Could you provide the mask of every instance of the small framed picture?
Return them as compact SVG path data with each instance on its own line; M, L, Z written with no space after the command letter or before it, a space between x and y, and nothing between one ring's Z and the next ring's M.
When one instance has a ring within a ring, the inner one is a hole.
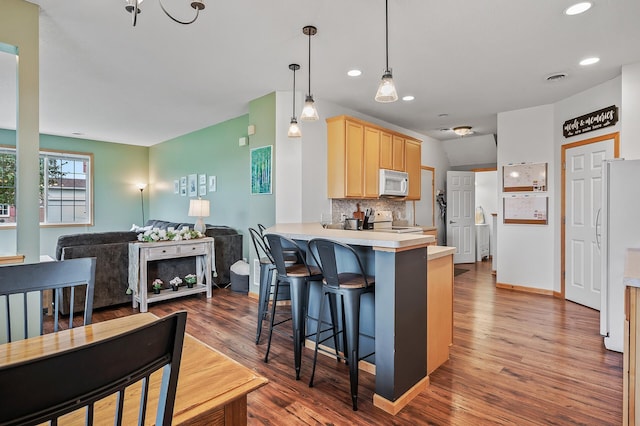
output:
M198 184L201 185L206 185L207 183L206 178L206 174L200 174L199 177Z
M186 176L182 176L180 179L180 195L182 196L186 196L187 194L187 178Z
M188 195L189 197L193 197L197 196L197 174L190 174L188 177Z
M174 194L179 194L180 192L180 184L179 180L174 180Z
M207 189L206 185L199 185L199 189L198 194L199 196L203 196L206 195Z
M217 189L217 181L216 176L209 176L209 192L215 192Z

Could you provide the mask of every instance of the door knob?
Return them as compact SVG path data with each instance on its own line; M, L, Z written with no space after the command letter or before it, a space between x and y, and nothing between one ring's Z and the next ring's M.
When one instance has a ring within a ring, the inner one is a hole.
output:
M451 219L449 223L451 224L458 223L455 221L451 221Z

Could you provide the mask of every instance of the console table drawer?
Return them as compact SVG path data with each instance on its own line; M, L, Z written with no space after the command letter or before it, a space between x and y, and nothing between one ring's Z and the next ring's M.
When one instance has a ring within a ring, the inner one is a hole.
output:
M157 258L163 258L167 256L173 256L180 253L180 249L179 246L173 245L165 245L167 246L154 247L150 247L146 248L148 258L152 259Z
M187 255L187 252L188 253L195 256L196 255L204 255L206 252L206 248L204 245L197 243L193 243L195 244L182 245L178 247L179 251L180 254Z

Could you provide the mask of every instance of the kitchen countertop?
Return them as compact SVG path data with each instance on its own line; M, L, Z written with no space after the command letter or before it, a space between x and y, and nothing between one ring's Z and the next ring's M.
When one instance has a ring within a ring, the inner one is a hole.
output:
M332 239L346 244L388 248L406 248L416 246L422 246L436 240L433 236L416 233L391 233L366 230L358 231L353 230L331 229L324 229L320 223L283 223L267 228L266 233L272 233L279 234L291 239L308 240L315 238L323 238Z
M432 260L449 255L455 253L455 247L441 246L428 246L427 249L428 256L427 259Z
M628 248L626 251L625 266L623 283L627 286L636 287L640 287L640 248Z

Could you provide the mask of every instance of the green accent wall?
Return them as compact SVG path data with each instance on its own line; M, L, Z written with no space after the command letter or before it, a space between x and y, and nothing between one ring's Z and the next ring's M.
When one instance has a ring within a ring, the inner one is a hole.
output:
M117 231L130 230L132 223L141 223L142 205L139 190L135 184L148 181L149 148L145 147L42 134L40 138L40 149L46 149L93 154L94 226L60 226L40 228L40 253L54 257L57 238L61 235L89 232ZM12 254L16 252L16 229L0 229L0 254ZM15 146L15 131L0 129L0 144L4 145ZM145 210L148 210L148 195L145 189ZM32 171L37 174L38 170Z

